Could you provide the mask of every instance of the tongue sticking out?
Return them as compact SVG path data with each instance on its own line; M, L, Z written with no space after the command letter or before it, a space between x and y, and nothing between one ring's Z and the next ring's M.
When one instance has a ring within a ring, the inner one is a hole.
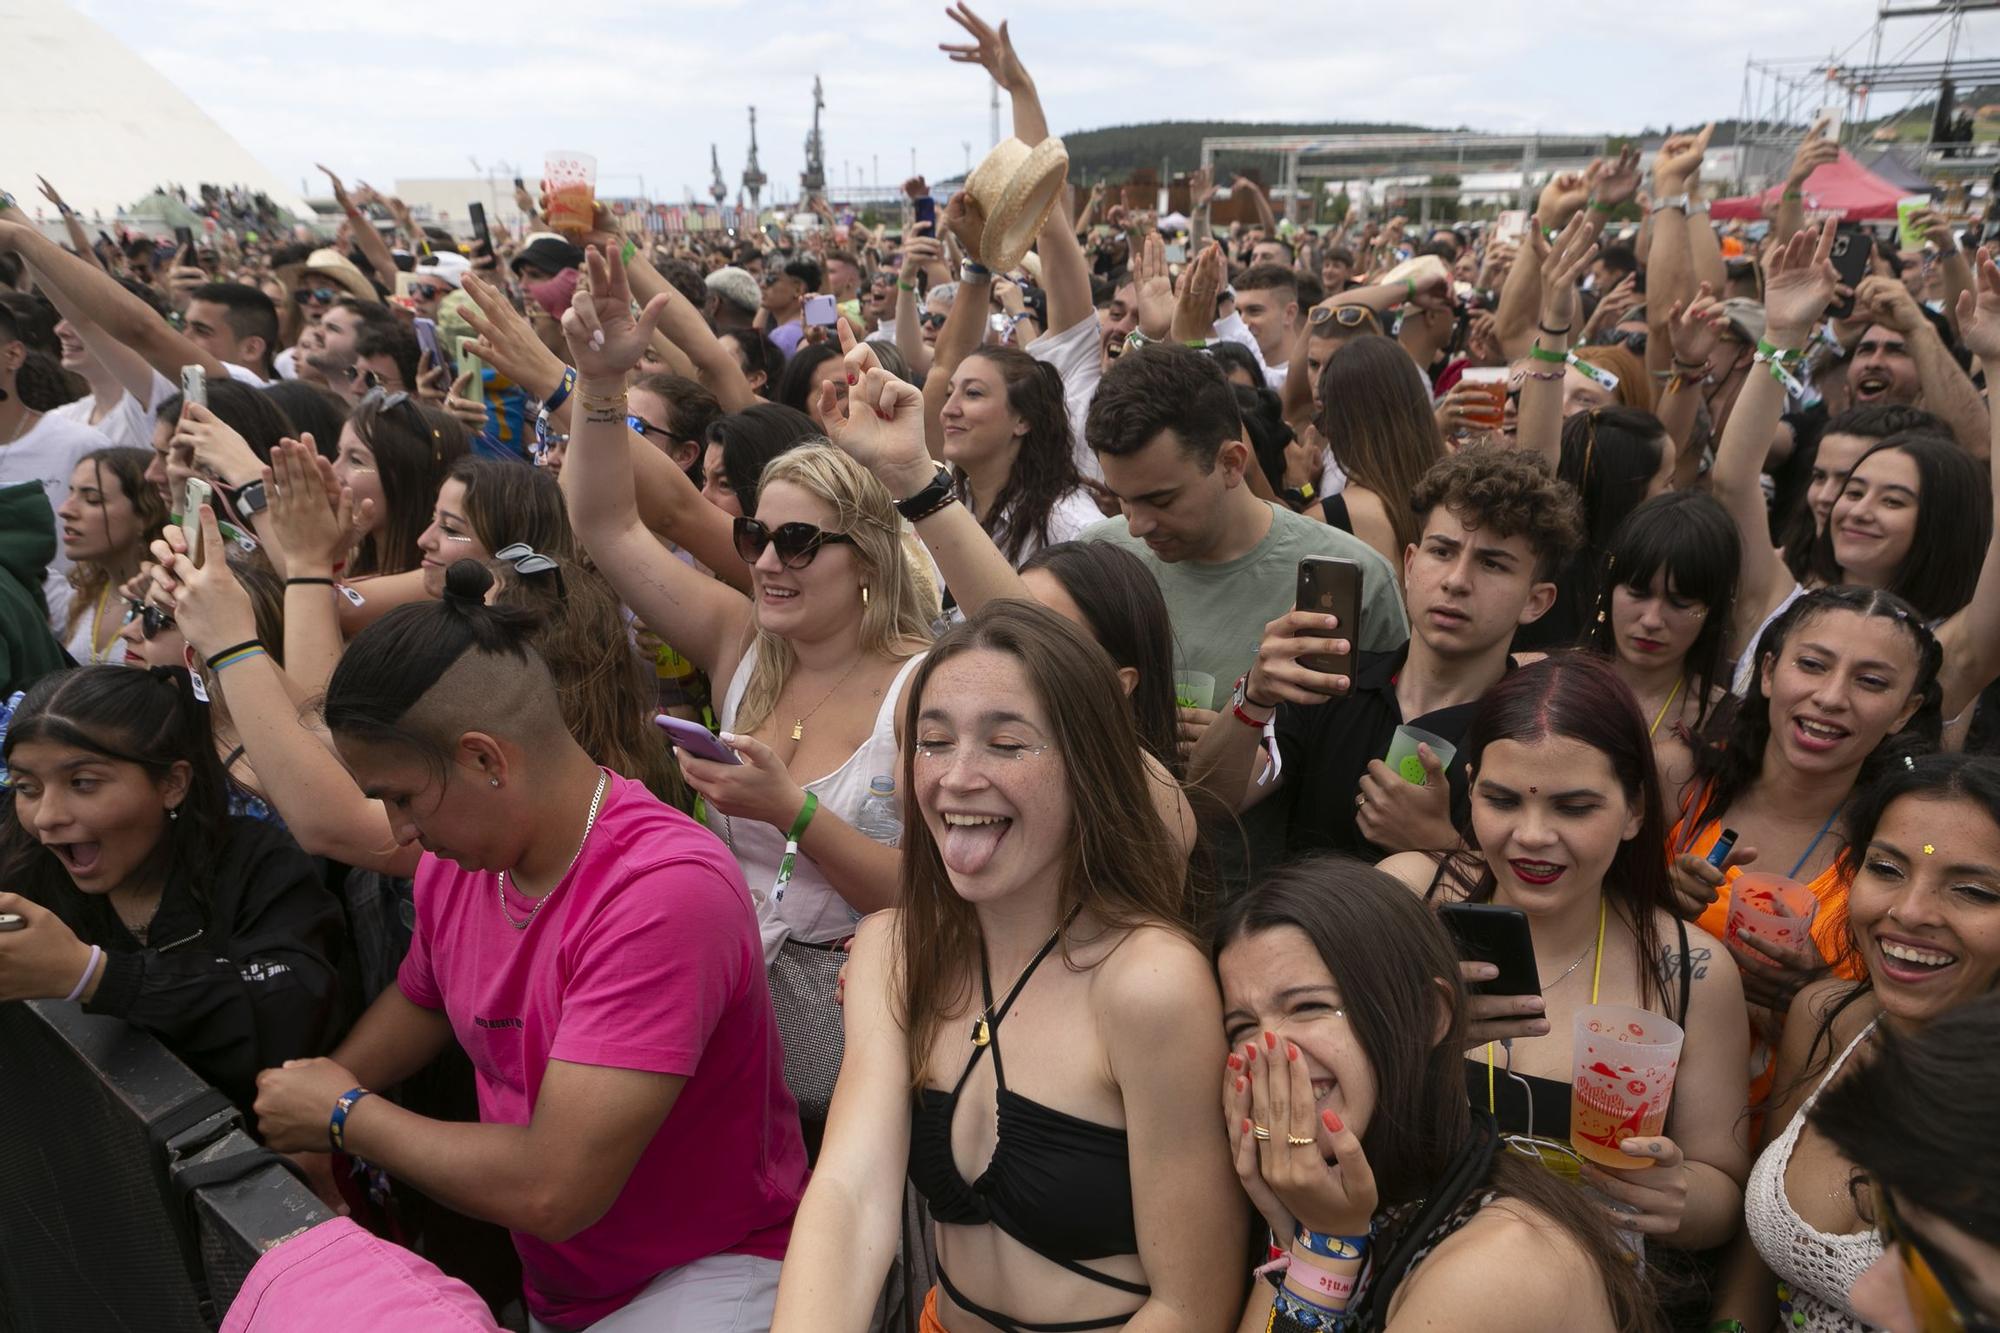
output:
M971 875L982 871L993 857L1001 840L1011 826L1011 820L1000 820L995 822L973 825L947 824L940 845L941 856L950 872Z

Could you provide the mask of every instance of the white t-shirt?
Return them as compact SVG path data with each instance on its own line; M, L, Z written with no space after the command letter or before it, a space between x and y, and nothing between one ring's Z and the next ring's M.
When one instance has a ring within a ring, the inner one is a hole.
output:
M287 347L274 357L274 368L280 380L291 380L298 378L297 365L297 347Z
M1085 528L1103 520L1105 516L1089 493L1079 488L1061 497L1051 508L1047 528L1047 544L1052 545L1079 539ZM1014 562L1018 568L1045 545L1031 532L1024 539L1020 553ZM1003 518L992 535L995 543L1005 552L1008 528L1007 521Z
M1102 480L1103 472L1085 438L1085 425L1090 404L1102 376L1101 336L1095 310L1072 327L1059 333L1046 334L1028 345L1028 354L1054 367L1061 377L1073 436L1073 451L1079 472L1090 480Z
M249 368L234 363L222 362L223 366L232 380L246 385L252 388L266 388L270 382Z
M99 420L93 423L91 419L96 410L97 398L94 394L52 410L49 415L100 431L115 446L150 450L156 411L159 406L178 391L178 387L155 370L151 374L151 397L143 403L128 392L121 392L118 402Z
M0 486L9 486L32 480L41 484L52 508L57 510L68 499L70 479L79 460L87 453L111 447L112 443L101 431L46 412L31 429L10 444L0 445ZM52 627L62 626L72 590L66 578L72 564L61 548L59 525L57 551L46 572L44 588Z
M115 587L108 589L108 595L84 610L64 647L77 664L103 663L120 665L125 661L127 644L119 635L125 604ZM110 635L108 646L93 649L94 636L101 641L104 635Z

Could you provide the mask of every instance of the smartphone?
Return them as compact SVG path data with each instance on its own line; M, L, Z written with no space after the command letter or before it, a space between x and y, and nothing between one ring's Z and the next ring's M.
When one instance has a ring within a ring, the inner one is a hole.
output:
M742 757L701 724L661 713L654 718L655 724L665 731L674 745L702 759L728 764L742 764Z
M213 487L200 477L189 477L185 484L181 525L188 542L188 554L197 568L203 564L203 542L199 511L203 504L213 505Z
M1839 140L1842 126L1843 110L1839 105L1826 105L1819 110L1808 132L1808 136L1816 132L1828 140Z
M1439 919L1455 942L1462 960L1495 964L1500 976L1488 981L1468 983L1469 992L1488 995L1541 995L1541 991L1530 926L1525 913L1519 908L1487 903L1445 903L1438 908Z
M1178 243L1170 243L1165 246L1165 257L1168 264L1176 265L1185 263L1187 257L1185 245Z
M1707 858L1707 862L1712 868L1721 869L1733 849L1738 837L1737 830L1724 828Z
M1296 610L1334 615L1338 621L1337 635L1348 640L1351 650L1344 654L1328 652L1302 654L1297 661L1308 670L1329 674L1352 676L1354 668L1353 644L1358 641L1362 584L1361 568L1355 561L1335 557L1309 556L1300 561L1297 574Z
M1854 289L1869 272L1875 240L1872 233L1856 227L1842 226L1837 233L1830 256L1840 283ZM1829 312L1835 319L1845 319L1853 314L1854 298L1850 295L1837 299L1829 308Z
M1493 233L1494 243L1516 244L1525 236L1528 223L1528 213L1524 210L1506 210L1499 213L1496 218Z
M0 913L0 933L20 931L25 929L27 924L25 917L12 913Z
M199 405L207 408L208 404L205 369L199 365L182 366L180 374L181 388L184 402Z
M931 224L931 235L936 236L937 205L934 197L926 195L915 199L915 222Z
M174 231L177 250L177 255L184 254L188 256L188 262L192 263L194 259L194 250L195 244L193 230L186 226L175 226Z
M804 316L807 324L831 328L838 322L837 302L832 295L808 295L804 301Z
M413 320L414 333L422 351L443 373L447 386L457 375L439 337L438 337L436 321L419 316Z
M491 235L483 203L474 200L468 205L470 220L475 238L486 245L490 255L492 251Z

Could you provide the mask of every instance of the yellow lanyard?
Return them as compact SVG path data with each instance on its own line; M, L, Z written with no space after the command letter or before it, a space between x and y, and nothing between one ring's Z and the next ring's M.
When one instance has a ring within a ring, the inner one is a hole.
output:
M101 593L92 615L89 639L89 654L91 663L101 663L109 653L111 644L100 644L99 639L102 617L112 588L107 576L107 582ZM117 636L114 632L113 642L117 642Z
M1661 706L1649 728L1649 738L1655 734L1668 709L1676 698L1682 685L1682 680L1677 680L1673 688Z
M1601 896L1598 930L1595 942L1590 1003L1594 1005L1598 1002L1602 960L1602 950L1607 920L1607 900ZM1489 1107L1489 1113L1497 1115L1497 1102L1495 1086L1495 1065L1493 1051L1494 1042L1489 1041L1485 1046Z

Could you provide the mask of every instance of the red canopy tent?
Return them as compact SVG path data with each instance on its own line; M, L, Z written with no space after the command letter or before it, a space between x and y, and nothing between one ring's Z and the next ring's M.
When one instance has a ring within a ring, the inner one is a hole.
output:
M1843 221L1894 220L1897 200L1910 193L1872 173L1843 148L1836 161L1816 169L1803 185L1808 210L1817 213L1838 213ZM1715 200L1710 211L1713 218L1754 221L1768 216L1776 209L1783 186L1774 186L1760 194Z

